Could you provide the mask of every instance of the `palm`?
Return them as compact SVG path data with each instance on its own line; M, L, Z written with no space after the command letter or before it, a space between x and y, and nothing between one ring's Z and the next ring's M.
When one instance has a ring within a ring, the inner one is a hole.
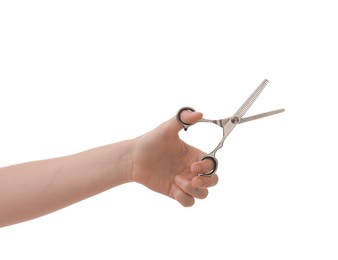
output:
M199 160L203 154L201 151L191 146L180 140L177 132L168 131L164 125L159 126L159 127L139 138L136 145L134 155L134 169L133 176L134 180L142 184L155 191L166 195L170 194L171 185L173 184L176 175L182 175L189 179L196 175L191 173L190 166L195 162Z

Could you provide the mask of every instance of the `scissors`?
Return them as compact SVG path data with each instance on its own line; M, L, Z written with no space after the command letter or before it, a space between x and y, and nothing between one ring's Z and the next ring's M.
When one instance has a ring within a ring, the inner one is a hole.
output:
M233 116L217 120L213 120L201 118L198 122L213 123L223 128L223 136L220 142L213 151L208 154L204 155L201 159L202 160L210 159L213 163L213 169L206 173L201 173L197 175L201 176L210 176L215 173L218 167L218 161L216 157L216 153L219 149L223 147L224 141L237 125L243 123L262 118L284 112L286 109L280 109L251 116L244 118L243 117L253 104L269 82L266 78L249 97L243 104L236 112ZM188 110L194 112L195 109L188 107L182 107L177 113L176 117L178 121L186 131L191 124L182 121L180 116L183 111Z

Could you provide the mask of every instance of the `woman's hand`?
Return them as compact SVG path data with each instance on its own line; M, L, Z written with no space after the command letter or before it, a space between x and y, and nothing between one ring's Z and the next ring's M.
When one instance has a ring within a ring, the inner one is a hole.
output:
M138 138L135 145L133 156L133 165L132 180L144 185L152 190L168 196L178 201L184 206L191 206L195 203L195 198L202 199L206 198L208 194L208 188L217 184L218 180L218 176L214 174L210 177L202 176L198 176L199 173L204 173L210 171L213 166L212 162L208 160L199 161L205 153L194 147L187 144L180 139L178 133L182 128L175 116L173 118L163 123L157 128ZM186 110L181 113L182 121L193 124L202 118L202 114L198 112L193 112Z

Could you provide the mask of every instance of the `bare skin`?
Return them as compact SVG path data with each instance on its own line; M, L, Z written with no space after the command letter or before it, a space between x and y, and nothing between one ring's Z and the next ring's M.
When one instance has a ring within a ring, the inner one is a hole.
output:
M205 153L187 144L180 139L178 134L181 128L175 117L173 117L148 133L133 139L111 144L68 156L38 161L29 162L0 168L0 227L6 226L33 219L50 213L119 185L131 182L136 182L142 184L152 190L174 199L186 207L194 205L195 199L205 199L208 194L208 188L217 184L218 178L215 173L211 178L196 175L211 170L212 165L209 160L199 161ZM196 123L203 115L198 112L184 111L181 115L182 120L189 123Z

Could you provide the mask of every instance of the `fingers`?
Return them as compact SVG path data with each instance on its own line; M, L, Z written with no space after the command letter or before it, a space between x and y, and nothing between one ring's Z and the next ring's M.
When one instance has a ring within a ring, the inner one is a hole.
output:
M215 166L212 160L205 159L205 160L196 162L191 165L191 171L195 177L191 178L187 178L181 175L176 175L174 184L172 184L170 192L170 196L172 197L186 207L192 206L194 203L196 198L199 199L205 199L208 195L208 188L213 186L217 184L218 180L218 176L216 174L212 174L210 177L202 176L198 176L198 174L210 172ZM185 110L180 110L179 115L179 119L187 125L194 124L204 117L202 113L193 111L187 109ZM181 130L182 130L183 126L175 116L163 124L162 126L167 133L176 134Z
M214 162L214 161L210 159L206 159L204 160L198 161L192 164L191 167L191 172L197 175L198 174L206 173L211 171L215 167Z
M195 201L194 197L190 195L185 192L179 187L175 184L172 184L171 190L171 194L174 199L178 201L181 205L185 207L189 207L193 206L193 205Z
M206 159L206 160L195 162L195 163L191 165L191 170L196 176L192 179L191 183L193 187L197 188L202 187L211 187L215 186L218 182L218 178L217 174L213 173L212 175L208 176L198 176L198 174L200 174L208 172L212 170L214 166L213 161L211 160Z
M177 186L178 186L186 193L193 197L200 199L202 199L206 198L208 194L208 189L207 191L206 187L193 187L190 180L186 178L181 175L177 175L175 178L175 182Z
M204 161L199 161L192 164L191 170L194 175L197 175L192 178L187 178L181 175L175 176L175 182L172 186L172 190L171 191L172 197L182 204L183 206L188 207L192 206L196 199L205 199L208 195L208 188L216 185L218 181L218 177L215 173L210 176L198 176L197 174L207 172L211 170L214 166L212 160L202 160Z
M191 183L192 187L196 188L207 187L211 187L215 186L218 182L218 176L215 174L210 175L212 176L197 176L192 179Z
M218 177L215 173L211 177L197 176L190 180L186 178L181 175L177 175L175 178L175 182L171 188L171 196L176 200L182 205L186 207L190 207L190 206L194 205L195 199L205 199L208 195L208 187L214 186L218 182Z

